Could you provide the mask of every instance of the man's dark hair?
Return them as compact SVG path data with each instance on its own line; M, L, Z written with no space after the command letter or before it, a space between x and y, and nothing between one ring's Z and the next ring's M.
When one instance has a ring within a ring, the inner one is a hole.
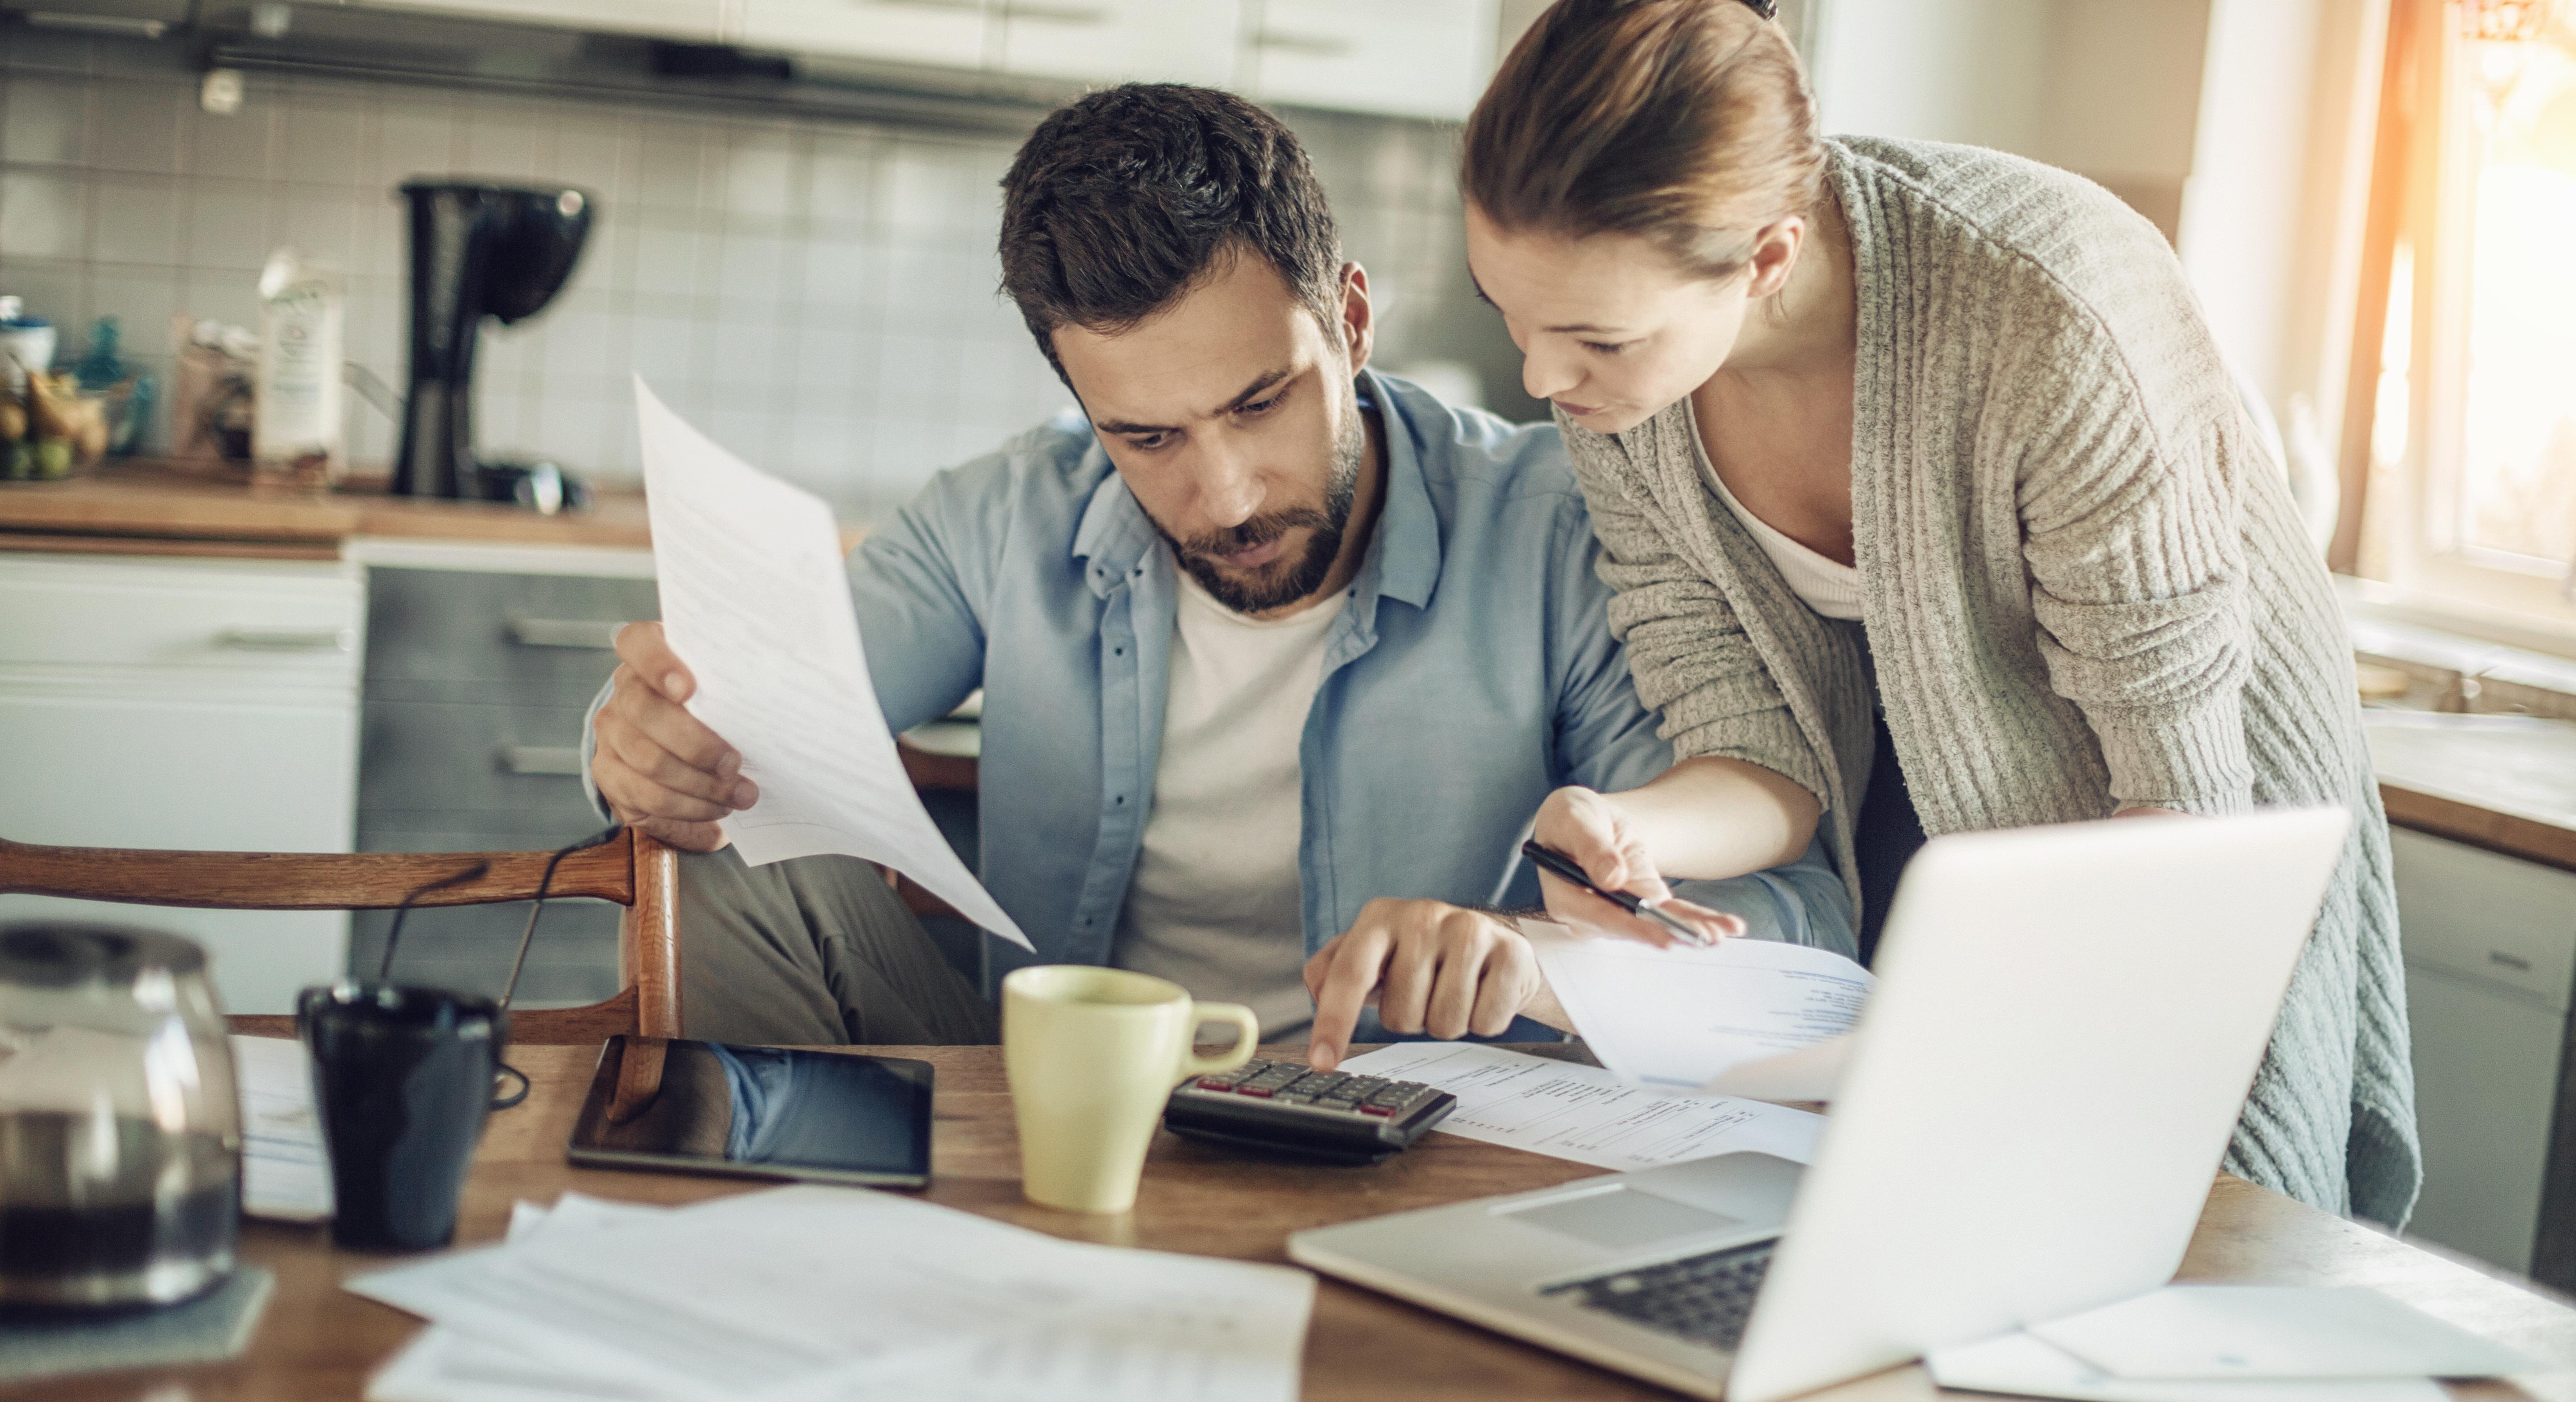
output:
M1329 332L1335 322L1341 253L1328 202L1299 141L1276 117L1238 95L1180 84L1128 84L1093 93L1051 114L1022 146L1002 184L1005 194L1000 246L1002 289L1016 302L1040 348L1062 376L1051 333L1067 323L1105 335L1122 332L1164 310L1246 248L1265 259Z

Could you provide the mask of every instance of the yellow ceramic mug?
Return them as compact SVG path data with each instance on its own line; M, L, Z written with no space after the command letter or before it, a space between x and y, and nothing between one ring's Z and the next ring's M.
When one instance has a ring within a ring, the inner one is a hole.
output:
M1035 1203L1075 1211L1116 1214L1132 1208L1146 1152L1169 1094L1181 1079L1233 1069L1249 1059L1259 1038L1254 1012L1240 1004L1195 1002L1176 983L1144 974L1095 966L1055 965L1020 968L1003 979L1003 1036L1007 1074L1021 1146L1025 1195ZM1227 1021L1239 1030L1236 1045L1213 1059L1194 1055L1193 1034L1202 1021Z

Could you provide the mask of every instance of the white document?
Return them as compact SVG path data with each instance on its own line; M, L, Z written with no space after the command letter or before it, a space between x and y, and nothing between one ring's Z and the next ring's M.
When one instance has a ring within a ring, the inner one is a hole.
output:
M1840 1040L1852 1027L1875 980L1861 965L1830 951L1766 940L1728 939L1708 947L1657 948L1628 939L1576 937L1555 922L1524 920L1522 924L1552 989L1601 1063L1631 1084L1669 1090L1799 1101L1829 1100L1848 1046Z
M2086 1402L2443 1402L2449 1394L2429 1378L2236 1381L2137 1379L2109 1375L2023 1331L1993 1339L1936 1351L1926 1359L1926 1368L1941 1387Z
M743 773L760 788L758 803L719 822L748 865L831 852L856 856L902 871L979 925L1027 948L1029 941L965 867L929 818L904 771L866 668L834 516L822 499L744 464L704 437L662 404L637 377L640 444L665 635L698 684L687 708L743 755Z
M795 1186L661 1212L572 1200L515 1221L512 1242L361 1277L348 1288L431 1318L438 1325L384 1368L368 1389L372 1402L559 1402L612 1395L678 1402L996 1402L1040 1396L1079 1402L1185 1402L1217 1396L1249 1402L1293 1402L1313 1278L1285 1268L1070 1243L960 1212L868 1190Z
M2544 1366L2520 1352L2428 1316L2367 1287L2176 1285L2067 1318L2028 1326L2028 1332L2103 1372L2131 1379L2346 1379L2498 1376L2539 1370Z
M236 1070L243 1137L243 1211L250 1216L308 1223L328 1219L333 1213L333 1191L327 1154L316 1115L306 1049L298 1040L234 1035L229 1038Z
M1743 1150L1756 1150L1801 1163L1811 1163L1825 1119L1809 1112L1733 1097L1669 1095L1628 1086L1607 1070L1471 1043L1409 1041L1344 1060L1339 1070L1427 1083L1458 1097L1458 1106L1436 1128L1444 1132L1614 1170L1634 1170Z

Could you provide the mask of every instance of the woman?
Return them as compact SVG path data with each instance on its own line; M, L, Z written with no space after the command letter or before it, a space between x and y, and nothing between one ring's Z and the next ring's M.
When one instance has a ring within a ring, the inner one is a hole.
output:
M1681 762L1645 788L1618 794L1560 790L1536 827L1607 886L1660 895L1665 877L1725 878L1795 857L1820 827L1872 930L1904 855L1928 834L2125 815L2214 814L2273 804L2342 803L2358 818L2230 1150L2230 1169L2324 1208L2402 1223L2421 1177L2386 830L2361 735L2351 659L2325 573L2305 543L2278 468L2263 457L2175 258L2153 227L2087 181L1998 153L1936 144L1817 138L1812 100L1792 49L1746 0L1561 0L1519 43L1469 121L1463 167L1471 270L1524 352L1529 392L1552 401L1590 505L1639 690L1660 711ZM1597 929L1652 939L1642 923L1551 879L1551 909Z

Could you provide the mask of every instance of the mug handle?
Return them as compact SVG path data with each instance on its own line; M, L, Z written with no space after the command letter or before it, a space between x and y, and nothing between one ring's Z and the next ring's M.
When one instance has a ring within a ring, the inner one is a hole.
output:
M1238 1030L1238 1039L1232 1047L1212 1058L1201 1058L1185 1046L1182 1058L1181 1079L1220 1073L1238 1068L1249 1060L1259 1041L1259 1025L1256 1015L1246 1005L1218 1002L1193 1003L1191 1016L1194 1038L1196 1026L1205 1021L1227 1022Z

